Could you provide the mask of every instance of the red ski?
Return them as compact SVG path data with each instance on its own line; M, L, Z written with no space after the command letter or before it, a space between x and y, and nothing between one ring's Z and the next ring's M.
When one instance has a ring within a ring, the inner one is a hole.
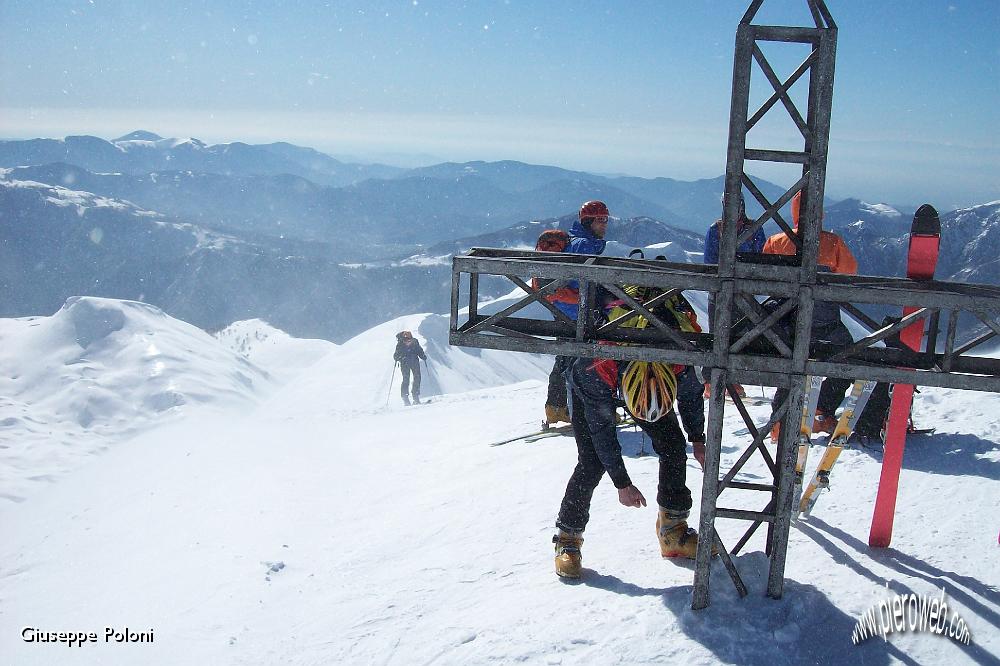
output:
M882 468L869 539L869 546L884 548L889 546L891 539L898 485L914 389L914 385L896 384L893 389L892 400L886 427ZM908 254L907 277L914 280L932 280L937 263L940 240L940 222L937 211L930 204L924 204L916 212L912 223ZM900 339L903 344L916 351L921 350L926 320L920 320L900 331ZM905 307L902 313L904 317L914 312L919 308Z

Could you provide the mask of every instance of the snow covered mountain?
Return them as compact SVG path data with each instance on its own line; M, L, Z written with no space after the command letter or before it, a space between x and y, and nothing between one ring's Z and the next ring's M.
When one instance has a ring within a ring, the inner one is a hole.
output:
M188 171L239 176L296 175L321 185L343 186L372 177L390 177L403 170L383 165L346 164L320 152L286 143L251 145L239 142L210 145L196 139L163 138L151 132L140 130L111 141L92 136L69 136L62 139L43 138L19 141L0 141L0 167L41 165L58 162L72 164L93 172L141 175L162 171Z
M0 440L6 443L0 448L0 498L19 502L42 482L50 482L122 440L195 409L236 407L252 404L272 387L270 375L239 355L222 347L208 334L145 303L88 297L73 297L52 316L0 320Z
M866 222L877 233L885 237L891 237L909 233L910 225L915 208L896 207L881 203L872 204L856 199L847 199L824 207L823 229L840 233L843 228L861 221Z
M429 397L547 378L552 358L448 346L448 317L441 315L411 315L381 324L340 346L323 340L296 339L260 320L239 321L212 336L145 303L93 297L72 297L53 316L0 319L0 439L9 443L0 448L0 498L21 502L40 481L53 481L95 455L145 430L206 409L253 410L259 403L280 404L284 413L307 415L300 408L313 409L318 390L329 410L349 414L385 410L390 379L400 380L392 360L396 331L410 329L423 344L430 368L424 377L422 395ZM482 304L485 312L498 310L510 303L513 296ZM373 390L360 390L357 377Z
M346 266L331 258L325 245L212 231L137 207L129 202L30 181L0 180L0 287L8 296L0 302L0 316L48 315L56 311L70 296L87 295L140 300L156 305L168 313L210 331L220 329L235 321L261 317L299 336L343 340L381 321L413 310L446 311L451 274L418 266ZM365 306L357 303L359 293L364 295Z
M938 266L935 275L937 280L993 284L1000 284L1000 261L996 252L1000 244L1000 200L965 209L941 213L941 247ZM860 211L853 215L842 215L846 208L841 208L838 212L842 219L858 218L837 230L859 260L861 274L905 277L905 263L912 214L902 215L890 207L881 207L877 213L870 214L874 207L858 202Z
M256 146L240 143L207 145L196 139L165 139L141 130L112 141L89 136L0 142L0 167L18 168L12 177L81 189L110 198L124 198L140 206L213 228L227 227L312 240L335 241L348 252L367 246L369 253L362 259L374 259L372 245L434 242L495 230L525 219L558 216L574 210L585 200L601 197L618 217L650 216L670 225L700 232L719 215L719 197L724 187L723 177L689 182L663 178L611 177L512 161L449 163L409 170L373 165L347 165L314 150L283 143ZM765 181L758 183L772 199L783 190ZM748 202L751 214L760 209L754 201Z
M254 319L235 322L215 334L216 338L233 351L247 358L256 366L264 369L282 383L295 376L338 348L338 345L325 340L296 338L260 319Z
M660 559L654 535L655 507L624 509L606 481L596 490L584 549L584 579L568 586L553 574L551 537L558 504L578 454L569 435L491 448L488 443L533 430L541 416L546 365L519 354L447 348L443 317L416 315L377 327L338 347L316 346L316 363L303 363L304 346L253 322L234 328L229 340L275 340L268 352L238 343L248 353L282 366L282 348L302 371L275 388L222 342L138 304L84 298L45 320L0 320L0 391L31 405L32 419L0 420L0 480L21 502L0 500L0 599L0 647L7 661L20 664L175 663L639 663L716 664L992 663L1000 650L1000 574L995 517L1000 489L1000 435L995 422L1000 396L928 388L917 398L917 421L939 431L908 443L892 548L873 552L865 544L882 454L868 449L845 450L813 515L791 528L783 598L766 599L767 562L761 530L735 559L750 593L739 599L720 561L713 562L712 606L691 611L692 566ZM899 593L944 600L972 632L969 646L926 632L904 632L851 645L851 632L863 614ZM396 396L398 373L391 375L392 334L401 327L415 331L429 353L427 379L439 394L427 405L402 407ZM111 442L73 420L98 385L106 419L161 424ZM631 478L650 498L657 484L658 464L642 434L625 429L620 436ZM148 397L169 377L183 396L229 396L205 409L191 409L194 399L161 412ZM26 642L19 637L26 626L41 632L94 631L99 640L77 647ZM723 464L732 465L745 443L738 413L729 408L723 429ZM104 642L105 629L150 632L152 643ZM719 536L731 545L747 524L719 520ZM738 479L759 482L767 470L755 456ZM697 506L702 477L692 458L685 469ZM753 419L764 420L767 406L749 406Z
M652 215L674 224L684 223L667 209L595 180L549 181L527 191L511 192L473 173L452 179L411 176L388 179L372 179L338 188L320 186L298 175L222 173L212 171L176 170L139 173L94 173L73 164L58 162L9 169L7 179L32 181L87 191L104 197L124 199L142 207L212 228L330 243L341 257L371 259L397 252L399 246L436 242L499 228L535 215L558 215L574 209L589 198L604 198L618 215Z

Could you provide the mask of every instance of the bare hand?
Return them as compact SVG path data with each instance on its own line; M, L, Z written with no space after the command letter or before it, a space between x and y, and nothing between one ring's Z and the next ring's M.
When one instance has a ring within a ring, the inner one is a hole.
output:
M693 454L696 460L703 469L705 465L706 446L704 442L694 441L696 442L692 442Z
M629 507L646 507L646 500L640 491L633 485L630 485L626 487L618 490L619 500L622 505Z

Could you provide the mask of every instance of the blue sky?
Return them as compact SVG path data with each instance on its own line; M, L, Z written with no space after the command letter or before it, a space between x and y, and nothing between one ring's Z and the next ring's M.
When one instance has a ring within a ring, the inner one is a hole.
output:
M390 161L512 159L598 172L692 179L718 176L724 171L735 29L747 1L563 2L484 1L480 2L137 2L0 0L0 136L21 137L89 133L111 138L141 127L166 136L194 136L210 142L286 140L337 154ZM828 5L840 28L827 193L895 203L933 202L943 209L1000 199L1000 41L1000 0L885 0L870 2L828 0ZM804 24L808 19L805 0L766 0L757 23ZM775 45L772 53L784 78L805 55L799 45ZM780 123L759 130L771 148L787 128ZM789 177L777 172L765 175L781 183Z

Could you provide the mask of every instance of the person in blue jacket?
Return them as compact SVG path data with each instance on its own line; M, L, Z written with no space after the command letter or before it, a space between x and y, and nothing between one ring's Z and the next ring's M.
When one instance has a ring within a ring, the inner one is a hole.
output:
M705 239L704 264L717 264L719 259L720 232L724 222L722 216L708 228ZM767 239L762 227L752 236L738 246L737 251L747 253L762 253ZM739 215L737 223L737 236L742 235L752 222L747 216L745 210L745 202L741 192L739 199ZM723 216L725 208L725 203L723 194Z
M599 255L603 253L606 246L605 235L608 227L609 213L607 206L603 201L586 201L580 208L578 219L569 232L570 241L563 252L578 254ZM556 290L552 303L570 318L575 320L578 316L579 304L579 283L573 279L566 286Z
M723 215L708 228L705 239L704 264L718 264L719 259L720 235L724 222L725 210L725 194L722 198ZM767 239L762 227L756 231L750 238L738 245L737 252L761 254ZM739 195L739 210L737 224L737 237L741 236L753 222L746 215L744 198L742 192ZM714 310L714 295L710 294L708 305L708 314L711 330L715 331ZM741 385L735 385L740 396L745 394ZM706 383L704 395L707 399L711 390Z

